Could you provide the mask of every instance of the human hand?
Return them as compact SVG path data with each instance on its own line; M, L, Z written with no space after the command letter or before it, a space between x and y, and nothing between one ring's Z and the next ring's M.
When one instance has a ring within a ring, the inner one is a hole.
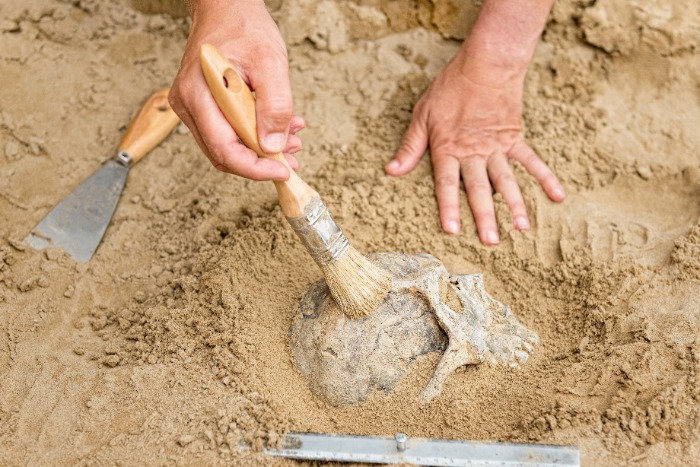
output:
M202 150L217 169L255 180L288 180L289 170L280 162L266 158L259 158L254 152L243 145L219 109L209 90L201 70L198 55L200 46L205 43L212 44L225 55L256 94L256 112L260 145L264 151L271 154L283 152L292 169L298 169L298 163L292 154L301 149L301 141L295 134L306 126L303 119L293 115L293 104L289 79L286 47L277 26L266 9L262 0L200 0L191 2L192 28L178 73L171 88L169 100L173 109L188 127Z
M404 175L414 169L429 145L431 154L441 224L446 233L457 234L460 230L459 197L460 173L467 193L468 202L475 220L479 238L484 245L499 244L499 238L492 195L494 189L502 195L511 212L514 227L519 230L528 230L530 226L523 198L509 161L516 160L539 182L551 200L561 202L566 195L557 178L524 139L521 124L521 114L523 83L526 67L507 67L475 57L463 49L441 71L415 106L411 122L396 155L385 167L386 173L396 176Z

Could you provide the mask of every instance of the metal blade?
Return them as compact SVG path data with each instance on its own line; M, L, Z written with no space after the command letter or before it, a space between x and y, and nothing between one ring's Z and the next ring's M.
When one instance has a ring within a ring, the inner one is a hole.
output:
M418 438L409 438L400 432L394 439L383 437L336 435L305 433L291 433L282 437L282 449L265 449L266 453L273 456L309 460L395 464L402 463L436 466L458 466L509 467L524 466L531 467L580 466L579 450L575 447L546 445L476 442Z
M98 246L111 219L121 194L129 170L128 163L121 155L107 162L96 172L79 186L50 211L46 216L25 239L26 243L36 249L41 249L53 245L66 250L76 261L85 262L89 260Z

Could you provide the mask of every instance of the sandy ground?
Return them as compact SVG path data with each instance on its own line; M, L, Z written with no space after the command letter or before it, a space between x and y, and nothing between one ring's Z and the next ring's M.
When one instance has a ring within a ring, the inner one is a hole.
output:
M135 5L126 0L6 0L0 8L0 465L280 464L254 451L286 429L384 435L402 431L414 436L579 445L584 465L697 465L700 454L700 126L700 8L695 0L643 1L557 1L526 82L524 115L528 139L564 182L570 198L560 206L549 202L534 181L518 170L534 226L530 233L513 232L504 202L496 197L503 243L494 249L480 245L463 202L464 233L450 238L439 231L429 162L425 159L414 173L397 181L381 171L408 124L411 106L459 44L478 10L471 1L271 1L269 5L288 42L297 111L306 118L301 175L318 189L355 247L362 251L430 252L456 273L483 272L489 292L512 308L522 322L539 333L542 342L521 371L469 366L449 378L444 395L425 405L416 399L439 355L426 357L391 396L376 394L366 404L336 409L313 397L292 359L288 332L302 294L321 276L278 210L272 185L246 181L213 170L183 126L132 170L120 204L100 249L88 264L77 264L59 250L32 251L21 240L49 209L112 154L133 113L149 93L173 80L188 29L187 20L153 12L183 10L164 1Z

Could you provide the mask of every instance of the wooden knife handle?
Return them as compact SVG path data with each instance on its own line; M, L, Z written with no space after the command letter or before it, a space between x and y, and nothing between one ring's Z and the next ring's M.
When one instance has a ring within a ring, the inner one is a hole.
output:
M139 111L131 123L118 147L119 151L123 151L131 156L133 163L137 162L141 159L156 146L165 139L180 121L168 103L168 95L169 89L165 88L152 94Z
M201 67L209 88L222 113L245 146L257 153L259 157L271 158L284 164L290 170L290 178L283 182L275 182L281 208L287 218L298 218L304 214L304 209L318 193L305 183L291 168L282 154L267 154L261 149L258 139L255 105L255 98L250 89L230 62L213 46L209 44L203 44L199 51Z

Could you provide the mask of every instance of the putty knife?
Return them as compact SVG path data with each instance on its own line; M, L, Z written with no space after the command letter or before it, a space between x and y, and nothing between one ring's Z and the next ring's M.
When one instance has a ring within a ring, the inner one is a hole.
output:
M90 259L98 246L111 219L124 186L130 165L139 161L165 138L180 121L169 105L167 98L169 89L165 88L151 95L133 120L118 147L117 155L103 164L101 168L86 180L54 207L25 239L26 243L38 250L51 246L60 247L69 253L76 261L85 262Z
M281 438L281 447L277 449L265 449L265 453L273 456L307 460L393 464L405 463L423 466L445 466L456 467L460 466L503 467L580 467L579 451L576 447L548 445L460 441L422 438L410 438L402 433L395 434L395 438L306 433L289 433Z

